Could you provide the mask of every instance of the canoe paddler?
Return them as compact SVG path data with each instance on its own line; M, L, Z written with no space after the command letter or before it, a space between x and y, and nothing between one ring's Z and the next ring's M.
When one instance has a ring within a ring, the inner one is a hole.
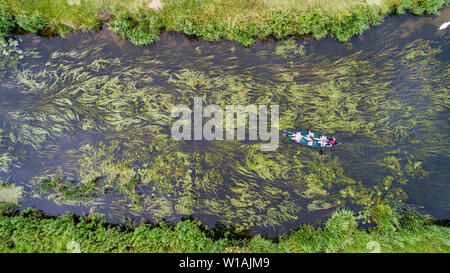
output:
M298 132L294 134L293 138L294 140L299 142L304 138L306 138L300 133L302 132Z
M322 147L326 147L329 143L329 141L327 137L323 135L322 135L319 140Z
M298 132L294 134L293 139L298 142L300 142L303 138L305 139L309 142L313 141L315 138L314 139L312 135L309 135L305 136L300 133L302 132Z
M312 132L310 130L308 134L305 138L306 138L308 142L312 142L314 140L319 140L315 138L314 137L314 136Z

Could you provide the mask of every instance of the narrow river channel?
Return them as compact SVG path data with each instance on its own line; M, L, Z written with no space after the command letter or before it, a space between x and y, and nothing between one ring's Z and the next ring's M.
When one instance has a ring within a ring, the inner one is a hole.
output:
M439 30L439 26L450 18L450 7L437 16L418 17L410 15L389 17L383 23L344 43L329 38L318 41L308 37L264 41L247 48L226 40L210 43L173 33L164 33L156 44L145 47L137 47L119 37L106 27L96 32L74 32L62 37L45 38L34 35L18 35L6 45L0 59L0 180L10 182L22 188L21 208L33 206L53 216L71 211L79 215L102 212L110 222L166 219L175 222L192 215L211 227L218 223L254 233L277 235L303 223L319 224L338 208L350 208L359 212L364 220L364 212L379 200L400 201L418 206L436 218L450 218L449 119L450 61L449 30ZM259 141L177 141L171 138L171 107L182 104L192 107L194 97L201 97L204 105L280 105L280 129L323 131L343 142L326 153L281 139L277 151L262 152Z

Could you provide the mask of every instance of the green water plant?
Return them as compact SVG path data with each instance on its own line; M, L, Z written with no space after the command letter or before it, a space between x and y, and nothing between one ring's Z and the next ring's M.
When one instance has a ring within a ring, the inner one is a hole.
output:
M301 56L305 54L305 49L304 45L300 44L296 44L298 43L293 39L288 39L288 40L280 42L276 47L274 53L283 57L284 58L293 58L299 56Z
M97 195L104 194L99 188L97 180L92 180L85 183L76 184L74 181L64 181L60 178L50 178L50 177L46 179L38 179L37 185L42 191L48 193L50 198L51 199L57 202L72 201L77 202L77 201L81 202L86 199L91 199Z
M12 183L7 183L0 180L0 204L5 204L18 205L20 200L22 199L23 193L23 188L22 186L18 186Z

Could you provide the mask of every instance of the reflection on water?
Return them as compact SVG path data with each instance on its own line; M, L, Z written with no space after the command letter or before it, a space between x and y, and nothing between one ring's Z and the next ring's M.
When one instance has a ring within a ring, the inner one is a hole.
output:
M328 40L316 41L311 39L260 42L248 49L229 41L211 43L192 41L181 35L170 33L163 34L159 43L149 47L136 47L118 38L107 29L94 33L71 33L65 38L44 39L33 35L20 37L19 44L0 60L0 178L24 187L23 207L33 205L51 214L58 214L68 210L81 214L102 212L112 221L119 221L121 217L176 220L193 214L211 226L217 221L241 229L276 234L301 223L317 223L337 208L345 206L363 211L381 200L399 200L422 205L435 217L449 217L448 157L449 63L448 33L438 33L439 17L400 16L387 19L383 25L345 43ZM282 140L276 152L260 152L260 142L239 141L183 142L170 139L171 109L176 104L193 105L192 97L203 97L203 104L233 105L250 104L280 105L280 127L291 129L325 130L344 142L327 156L318 151Z

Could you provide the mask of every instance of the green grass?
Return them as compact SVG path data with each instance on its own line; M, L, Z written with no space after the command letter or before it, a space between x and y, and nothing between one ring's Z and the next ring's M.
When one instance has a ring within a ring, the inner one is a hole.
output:
M449 0L382 0L378 1L352 0L280 0L276 1L260 0L162 0L163 8L159 11L148 8L149 0L15 0L0 0L0 38L4 39L16 25L28 31L35 32L46 28L61 34L73 29L96 29L108 19L115 18L112 28L122 37L130 40L137 45L146 45L155 42L162 31L174 31L190 35L196 35L208 41L218 40L223 38L236 41L247 46L253 44L256 39L264 40L271 36L280 39L293 35L310 34L319 39L328 35L334 37L340 41L346 41L351 37L361 33L371 26L379 24L386 15L393 13L404 14L407 10L417 15L437 13L440 8L447 4Z
M0 218L0 252L70 252L74 251L87 252L233 252L397 252L450 252L450 227L431 225L424 215L409 211L394 210L389 206L383 204L376 207L373 214L377 226L369 230L358 229L357 220L351 211L343 209L338 211L320 228L305 225L287 235L280 236L277 240L264 238L258 235L251 238L245 238L231 235L227 232L219 232L202 227L198 220L185 220L175 225L169 225L163 222L156 224L142 224L136 227L128 225L108 225L99 213L83 219L70 214L56 218L49 218L34 209L28 209L19 213L12 213L4 208Z

